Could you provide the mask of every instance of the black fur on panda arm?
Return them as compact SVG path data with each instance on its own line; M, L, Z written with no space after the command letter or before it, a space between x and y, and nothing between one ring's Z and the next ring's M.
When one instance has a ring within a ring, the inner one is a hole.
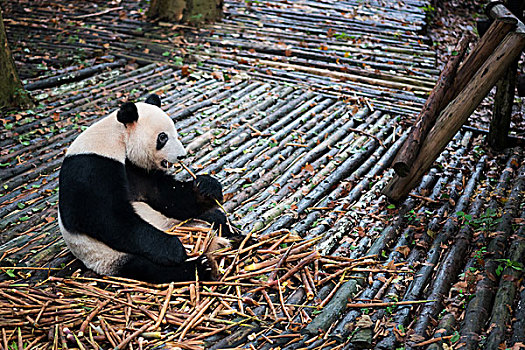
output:
M222 186L219 181L212 177L208 175L197 175L197 178L193 182L193 187L194 191L197 196L197 201L206 205L206 204L212 207L215 207L217 202L223 203L223 199Z
M155 170L147 171L126 161L126 170L132 193L135 197L130 200L144 201L154 209L168 217L180 220L185 220L191 218L198 218L217 207L217 201L222 202L223 198L222 191L222 187L218 181L212 177L207 175L199 175L196 180L187 182L175 180L172 176L161 171Z

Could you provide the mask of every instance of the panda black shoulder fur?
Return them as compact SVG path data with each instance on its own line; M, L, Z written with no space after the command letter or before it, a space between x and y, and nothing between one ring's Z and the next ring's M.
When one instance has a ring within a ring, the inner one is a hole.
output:
M100 274L121 276L159 283L173 281L193 280L197 270L200 279L211 279L211 265L205 255L190 261L181 242L175 237L162 232L176 220L199 218L217 225L223 225L222 232L227 232L225 215L216 208L216 200L223 201L222 188L217 180L207 175L199 175L196 180L188 182L177 181L164 171L167 162L174 163L187 154L179 139L173 121L160 108L160 97L152 95L143 103L124 103L121 108L91 126L78 136L68 149L60 172L59 183L59 223L62 234L71 252L89 268Z

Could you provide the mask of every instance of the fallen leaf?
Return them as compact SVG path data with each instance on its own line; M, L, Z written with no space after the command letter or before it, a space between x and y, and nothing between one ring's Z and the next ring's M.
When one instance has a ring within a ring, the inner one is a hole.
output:
M310 164L309 163L307 164L301 169L304 170L312 174L316 173L315 172L314 167Z
M406 246L401 246L397 248L396 247L396 251L401 253L406 258L410 252L410 248L409 247L405 245Z
M374 324L371 319L369 315L364 315L357 321L356 326L360 328L370 328L375 325Z

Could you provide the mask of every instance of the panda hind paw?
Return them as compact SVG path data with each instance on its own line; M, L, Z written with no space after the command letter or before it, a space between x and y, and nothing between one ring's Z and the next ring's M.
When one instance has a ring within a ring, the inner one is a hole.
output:
M196 269L200 280L206 281L217 280L218 274L217 275L218 266L215 260L210 256L204 253L195 259Z

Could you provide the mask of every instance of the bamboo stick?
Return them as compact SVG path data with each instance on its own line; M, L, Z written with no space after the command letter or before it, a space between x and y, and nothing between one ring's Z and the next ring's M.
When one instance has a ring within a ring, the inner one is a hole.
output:
M434 338L421 342L417 343L412 346L416 347L420 347L430 345L439 342L448 340L452 338L454 336L452 335L448 336L445 336Z
M174 284L170 283L166 293L166 297L164 303L154 324L150 329L150 331L153 331L159 328L161 323L162 322L165 315L169 306L169 304L174 288Z
M436 300L417 300L411 301L403 300L405 301L392 302L370 303L349 303L345 306L348 308L356 308L381 307L385 307L403 305L415 305L425 303L433 302Z

